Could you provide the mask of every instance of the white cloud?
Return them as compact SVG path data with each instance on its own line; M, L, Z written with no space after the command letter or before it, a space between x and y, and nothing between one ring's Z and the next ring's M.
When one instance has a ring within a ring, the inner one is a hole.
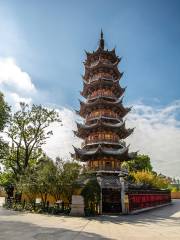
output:
M11 105L16 109L18 108L19 102L22 102L31 103L33 98L37 92L36 88L31 79L28 73L24 71L18 66L13 58L0 58L0 89L5 95L6 99L10 105Z
M176 117L180 111L180 101L176 101L171 104L163 108L155 108L141 104L134 105L134 110L129 114L128 118L127 125L131 127L136 127L134 133L127 139L128 143L131 143L131 150L140 150L140 153L147 154L151 157L151 159L154 169L157 171L170 176L176 176L180 177L180 122Z
M67 108L63 108L57 110L62 121L62 123L56 123L52 124L50 128L53 132L53 136L52 136L47 140L47 144L44 147L45 153L46 151L48 155L54 159L58 156L59 156L64 159L69 159L70 157L70 152L73 153L73 145L78 146L80 147L81 141L81 140L74 136L73 130L76 130L76 124L75 122L78 118L74 111L71 110Z
M23 102L27 104L31 104L32 102L32 98L27 98L21 97L16 93L9 93L9 99L13 100L11 101L14 102L14 106L12 106L16 108L14 109L19 109L20 105L18 104L21 102Z
M0 85L6 89L15 91L19 93L23 93L22 92L26 94L34 93L36 89L35 88L34 84L33 84L29 75L25 72L16 64L14 59L12 58L3 58L1 59L0 60Z
M162 108L154 108L150 106L144 105L141 103L135 104L132 113L129 114L127 121L127 127L136 127L134 133L126 141L131 144L131 150L134 151L140 150L140 153L144 154L148 154L151 158L152 163L155 170L164 174L171 176L180 177L180 121L176 119L176 115L180 110L180 101L176 101L166 107ZM58 110L63 121L63 127L57 124L53 124L52 128L54 135L48 140L46 145L44 148L49 155L54 158L57 156L67 159L70 157L69 152L73 152L72 145L80 146L80 140L74 136L72 130L76 129L75 121L77 117L73 111L67 108L63 108Z

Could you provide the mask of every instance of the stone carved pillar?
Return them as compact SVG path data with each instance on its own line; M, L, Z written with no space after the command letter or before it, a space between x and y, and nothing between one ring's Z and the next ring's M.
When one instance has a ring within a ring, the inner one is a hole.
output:
M129 212L129 203L128 196L129 195L125 194L126 189L127 191L127 185L125 179L124 181L124 176L128 175L128 172L126 171L121 171L119 175L119 178L121 186L121 199L122 213L124 214L128 214Z
M125 200L124 202L125 198L125 182L123 177L121 176L120 176L121 190L121 201L122 213L125 214L126 213L125 204Z
M80 195L72 195L72 199L71 210L70 215L73 216L84 216L84 198Z
M102 214L102 175L100 173L96 173L98 174L95 176L97 176L97 180L100 186L100 199L99 210L99 214Z

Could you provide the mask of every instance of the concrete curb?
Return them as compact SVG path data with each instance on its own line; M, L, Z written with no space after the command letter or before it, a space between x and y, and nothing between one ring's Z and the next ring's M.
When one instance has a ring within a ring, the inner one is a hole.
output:
M170 203L162 204L157 206L149 207L137 210L135 210L131 212L127 213L130 215L137 214L143 212L148 211L162 207L174 204L171 202Z

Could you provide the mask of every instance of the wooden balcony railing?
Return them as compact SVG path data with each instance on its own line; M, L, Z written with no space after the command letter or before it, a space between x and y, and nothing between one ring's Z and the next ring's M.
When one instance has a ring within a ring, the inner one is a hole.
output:
M112 76L105 76L101 75L103 76L95 76L89 79L89 82L97 81L101 78L111 81L113 81L114 80Z
M112 144L112 143L121 145L121 142L120 144L119 139L93 139L91 140L86 140L82 143L82 147L83 147L88 144L100 144L104 143L109 144L107 143L111 144Z
M111 120L111 119L114 120L114 119L121 120L121 118L117 115L119 114L105 114L99 113L98 115L96 114L91 113L90 115L86 117L86 121L95 120L95 119L104 118Z
M109 98L115 100L117 100L116 96L112 94L99 94L97 93L96 95L92 95L87 98L87 101L92 100L98 98L96 97Z
M93 62L90 64L90 67L93 67L97 65L99 61L100 60L97 60ZM105 64L112 64L112 62L108 60L104 59L101 61Z
M101 171L120 171L120 167L111 167L107 166L109 167L103 166L96 166L90 167L91 166L87 167L88 170Z

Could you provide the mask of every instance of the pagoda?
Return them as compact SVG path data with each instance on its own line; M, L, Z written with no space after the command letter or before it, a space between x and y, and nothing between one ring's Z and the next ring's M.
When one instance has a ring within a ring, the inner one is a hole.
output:
M83 88L81 95L87 100L83 101L80 101L80 110L76 112L84 119L84 123L77 123L77 131L74 132L76 136L84 140L81 148L74 148L75 152L75 159L87 163L87 168L94 171L99 172L99 171L109 173L120 171L122 162L132 159L136 153L129 153L129 146L127 146L124 140L132 133L134 129L126 129L125 122L123 119L131 109L123 106L123 95L126 89L120 86L119 82L123 75L118 69L118 65L121 60L116 54L114 48L110 51L105 48L103 34L102 30L98 48L95 52L90 53L86 51L87 58L84 63L85 69L85 73L83 77Z
M91 53L86 52L87 57L84 63L85 68L85 72L83 76L83 89L81 93L82 97L86 100L80 102L80 110L76 112L82 117L84 123L77 123L77 131L74 132L77 137L84 139L81 148L74 148L75 154L72 155L75 159L86 163L86 167L90 172L95 173L96 178L101 188L101 194L100 213L114 213L122 211L121 196L122 184L120 178L122 174L122 170L121 166L123 162L135 158L137 154L136 152L129 153L129 146L126 146L125 140L131 133L132 135L134 129L126 128L124 118L130 111L132 109L123 106L123 96L125 89L119 83L119 82L123 75L118 69L118 65L121 60L115 53L115 49L109 50L105 48L103 33L101 30L99 45L96 51Z
M170 192L164 190L146 189L140 188L123 176L128 176L128 172L122 167L122 163L133 159L137 156L137 152L129 152L129 146L127 146L124 140L133 133L134 129L126 128L124 117L130 112L131 108L124 107L123 102L123 96L125 89L119 83L123 75L118 69L118 65L121 60L115 53L115 49L109 50L105 48L103 33L101 30L101 35L98 47L96 51L91 53L86 52L87 58L84 63L85 68L85 72L83 76L83 89L81 93L85 100L80 102L80 110L76 112L82 117L83 123L77 123L77 131L74 132L77 137L84 139L81 148L74 148L75 152L73 156L75 159L86 163L89 175L85 175L85 179L83 183L80 178L79 182L81 187L89 181L96 179L100 187L100 200L98 209L98 213L127 213L130 211L137 210L165 203L169 203L171 200Z

